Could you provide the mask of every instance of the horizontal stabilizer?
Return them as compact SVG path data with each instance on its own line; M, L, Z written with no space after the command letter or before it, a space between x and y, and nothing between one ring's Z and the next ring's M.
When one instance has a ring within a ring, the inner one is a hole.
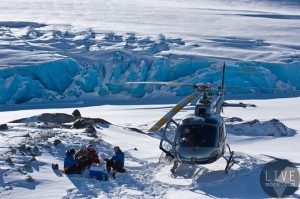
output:
M256 105L254 104L246 104L239 102L241 103L229 103L225 102L221 105L224 107L240 107L244 108L249 107L256 107Z

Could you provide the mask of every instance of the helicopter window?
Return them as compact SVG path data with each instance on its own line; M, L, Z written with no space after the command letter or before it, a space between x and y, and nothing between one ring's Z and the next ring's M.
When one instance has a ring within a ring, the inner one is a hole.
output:
M227 134L225 125L224 123L222 127L223 129L223 134L225 140L227 136Z
M190 127L192 126L184 126L181 130L180 141L180 145L186 147L190 147L194 146L194 139L195 141L194 134L194 130Z
M197 130L195 136L195 142L196 146L201 147L217 147L218 143L218 131L216 127L215 126L207 125L200 125L202 126L197 126Z
M218 142L218 132L216 127L215 126L207 125L191 125L189 126L185 126L181 128L181 132L180 140L181 146L192 147L216 147Z
M175 123L171 122L169 123L168 124L165 129L164 135L167 140L171 142L174 142L176 130L177 130L177 125Z
M223 126L220 126L219 129L219 138L220 142L223 142L224 140L224 135Z

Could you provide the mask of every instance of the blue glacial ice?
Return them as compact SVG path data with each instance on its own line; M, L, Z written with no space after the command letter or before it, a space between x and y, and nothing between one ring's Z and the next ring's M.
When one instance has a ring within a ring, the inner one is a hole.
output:
M137 85L131 86L125 85L125 82L132 81L176 81L186 83L212 82L216 85L220 85L221 81L221 74L222 66L217 66L212 62L202 62L190 60L185 58L173 60L163 57L156 57L144 59L140 57L137 60L133 53L129 56L116 51L113 55L114 59L110 62L104 62L100 64L89 63L88 68L81 65L76 61L72 59L63 59L37 65L7 68L0 71L0 104L13 103L23 103L35 99L47 99L51 100L60 99L67 97L79 97L85 93L96 93L100 96L116 94L120 94L129 95L133 97L142 97L147 94L162 90L167 93L173 93L174 95L183 96L192 92L192 89L187 87L175 87L144 85ZM277 64L237 62L236 64L230 64L226 65L225 86L238 86L293 89L300 89L300 80L297 75L300 74L300 64L289 64L285 65ZM258 90L241 89L229 91L235 93L255 93L274 92L270 90Z
M170 39L161 35L158 41L150 38L137 38L135 34L117 35L113 33L107 34L100 34L90 31L80 33L55 31L50 34L36 28L34 38L21 37L22 41L26 39L36 44L27 49L23 46L13 46L2 45L0 49L0 57L11 56L11 60L0 64L0 104L7 104L22 103L30 101L57 100L71 98L79 98L87 94L93 94L93 96L102 96L119 94L137 98L155 93L159 90L160 94L184 96L192 92L192 88L186 87L171 87L159 85L125 85L129 81L175 81L183 83L194 83L211 82L215 85L221 85L222 65L226 61L225 86L255 87L289 89L300 89L300 79L298 75L300 71L300 62L278 63L272 63L237 60L198 56L200 55L178 54L170 49L185 47L185 43L181 38ZM248 89L235 89L226 92L246 94L251 93L266 93L275 92L272 90ZM5 34L11 44L21 42L18 38ZM24 55L26 56L24 64L20 64ZM43 55L39 61L37 55ZM49 56L47 61L47 52Z

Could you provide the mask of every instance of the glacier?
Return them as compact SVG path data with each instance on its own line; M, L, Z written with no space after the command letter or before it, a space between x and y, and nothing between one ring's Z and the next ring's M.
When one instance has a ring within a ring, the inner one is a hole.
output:
M46 25L33 23L20 23L8 23L0 24L0 36L2 41L0 45L0 56L2 60L0 64L0 104L17 104L31 101L54 100L73 98L79 98L87 93L98 97L118 94L135 98L147 96L159 91L167 95L184 96L190 94L193 90L187 87L171 87L159 85L125 85L129 81L174 81L184 83L194 83L211 82L215 85L221 85L222 65L226 62L225 86L253 87L287 89L291 90L300 89L300 79L298 75L300 71L300 61L287 59L280 62L268 62L262 61L240 60L233 57L216 57L193 54L193 50L200 47L196 44L189 44L180 38L172 38L161 35L155 38L149 36L143 37L130 32L122 35L113 33L101 33L90 30L81 31L44 29ZM230 90L226 92L243 94L254 93L271 93L276 91L265 89L241 89Z

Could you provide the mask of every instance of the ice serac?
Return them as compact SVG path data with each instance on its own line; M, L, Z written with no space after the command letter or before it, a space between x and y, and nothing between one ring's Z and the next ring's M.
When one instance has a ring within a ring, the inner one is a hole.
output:
M266 68L269 70L278 77L278 79L282 80L286 80L286 83L290 84L298 90L300 89L300 80L299 76L300 72L300 63L293 63L291 64L286 65L274 64L262 64L262 67Z
M0 104L11 103L21 103L29 101L33 99L56 99L62 96L65 90L71 85L74 80L74 77L79 74L82 69L75 60L69 59L62 59L39 64L38 65L20 66L12 67L1 70L0 77Z
M94 96L101 96L119 94L129 95L138 98L159 91L163 93L181 96L185 96L193 92L193 89L188 87L172 87L157 85L125 85L125 82L132 81L175 81L183 83L195 83L208 82L212 81L213 85L221 85L222 65L216 64L218 60L205 61L203 58L174 55L156 55L144 53L135 53L128 51L112 50L105 56L100 56L101 59L90 61L77 60L70 58L60 59L34 65L13 67L2 69L0 75L0 104L15 103L22 103L34 100L55 100L72 97L79 97L87 93L94 93ZM226 66L225 82L225 86L258 87L288 89L300 89L300 80L297 75L300 73L300 63L285 64L254 62L231 62ZM236 93L258 93L275 92L271 90L252 90L242 88L238 90L230 90L227 92Z

